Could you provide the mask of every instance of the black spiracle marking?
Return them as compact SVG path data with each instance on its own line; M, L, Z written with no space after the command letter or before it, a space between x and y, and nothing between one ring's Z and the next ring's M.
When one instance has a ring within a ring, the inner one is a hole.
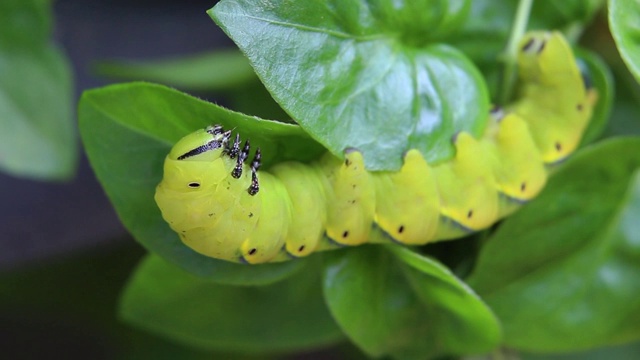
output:
M585 89L588 90L594 87L592 79L585 71L581 72L583 83Z
M524 51L528 51L534 43L536 41L532 38L531 38L522 46L521 50Z

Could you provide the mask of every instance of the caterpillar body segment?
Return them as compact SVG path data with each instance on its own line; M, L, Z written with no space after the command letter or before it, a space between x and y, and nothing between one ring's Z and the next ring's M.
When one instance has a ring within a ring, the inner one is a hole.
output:
M321 243L324 237L325 230L324 226L327 222L327 197L325 189L330 187L322 173L320 167L312 167L296 162L289 162L275 165L271 170L274 176L280 179L286 190L288 196L282 199L290 201L290 208L293 216L297 217L296 221L290 223L285 241L286 251L291 257L303 257L310 254L323 245Z
M253 196L246 192L240 195L246 199L261 203L261 210L255 226L252 230L245 238L240 249L240 261L252 264L271 261L286 260L286 254L282 251L285 244L285 240L292 223L292 215L291 202L287 201L289 196L283 183L277 178L269 173L263 173L259 180L266 191L259 192L260 196L256 196L252 199Z
M375 212L375 189L373 179L370 173L366 170L362 153L351 150L345 154L345 159L334 172L335 163L325 162L325 173L329 175L330 188L326 190L330 200L327 204L327 213L326 234L329 239L340 245L347 245L351 246L364 244L369 241L371 229Z
M495 177L495 183L499 195L498 218L505 217L517 209L519 205L535 198L547 182L547 172L540 153L537 149L526 122L516 114L512 113L500 117L490 116L485 134L481 140L484 155Z
M596 98L594 89L587 88L570 46L560 32L547 32L538 31L527 33L520 42L521 50L518 60L520 83L518 100L507 108L522 117L528 123L531 133L545 163L550 164L562 161L578 147L583 133L591 117Z
M454 142L456 147L456 155L451 161L435 167L434 171L440 197L440 214L445 218L436 235L436 239L448 239L460 237L488 227L496 221L498 213L498 197L496 181L491 167L488 162L488 158L480 142L467 133L462 133L457 135Z
M311 164L289 162L276 165L268 172L260 171L260 150L248 164L250 147L247 141L241 148L239 136L231 142L231 133L220 126L212 126L188 135L177 143L166 158L163 179L157 188L155 198L164 218L187 246L204 255L230 261L255 264L307 256L313 252L366 243L390 241L408 245L419 245L434 241L457 238L488 227L538 195L546 183L549 166L565 159L577 146L590 118L597 95L580 73L569 46L559 33L531 32L522 41L518 62L520 75L520 98L503 110L491 112L483 135L478 139L463 131L453 138L456 154L451 160L434 166L429 164L418 150L412 149L405 153L403 165L398 172L369 172L365 169L363 155L356 150L346 151L344 161L330 154Z
M408 245L416 245L423 244L425 238L434 238L440 219L440 200L433 169L429 167L419 150L413 149L407 152L404 159L404 163L399 172L382 172L372 176L374 181L376 194L376 203L374 221L389 239ZM419 217L414 214L421 214Z

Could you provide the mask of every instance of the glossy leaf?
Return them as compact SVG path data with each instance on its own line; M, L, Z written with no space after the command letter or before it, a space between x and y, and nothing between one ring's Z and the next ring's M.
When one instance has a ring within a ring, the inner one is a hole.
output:
M274 0L258 2L247 0L222 0L209 13L248 57L256 72L275 99L308 133L339 157L347 147L356 147L364 153L367 166L370 170L399 169L404 151L413 148L420 149L430 163L450 159L455 151L450 138L460 130L480 135L487 117L488 97L484 81L472 63L454 48L441 44L436 41L454 30L465 20L470 1L432 1L396 2L388 0L368 0L296 1Z
M640 138L624 138L612 140L587 148L568 161L552 178L540 197L505 221L483 249L476 268L469 281L502 320L506 345L514 348L539 352L575 351L640 339L640 329L637 325L640 320L640 284L637 280L640 273L640 174Z
M243 53L236 50L231 51L217 51L176 58L151 61L106 61L98 63L95 68L100 75L129 80L140 80L149 81L191 90L221 90L248 83L257 77Z
M72 112L72 79L67 59L59 49L49 43L50 14L49 1L29 0L6 0L0 4L0 126L0 169L13 175L37 179L64 180L70 178L75 170L77 159L77 147Z
M115 208L122 222L140 243L148 249L194 273L220 283L251 285L270 283L281 279L300 269L305 261L298 261L249 267L203 256L186 247L164 221L154 200L155 186L161 181L164 158L172 145L183 136L199 128L215 123L234 128L245 138L250 138L253 144L262 147L264 159L267 165L277 159L308 160L319 155L324 150L311 140L296 126L268 121L236 113L162 86L143 83L133 83L112 86L85 92L79 104L80 133L93 169Z
M379 246L367 246L358 248L333 252L325 255L326 261L324 272L324 296L331 312L338 323L355 344L371 356L390 355L395 358L412 359L423 359L448 354L484 353L490 350L499 343L500 333L497 321L491 312L473 292L441 265L433 260L423 257L403 248L395 248L392 255Z
M252 352L292 351L334 343L344 337L333 321L321 298L318 271L301 272L286 281L267 287L237 287L213 284L207 280L193 276L165 262L157 256L150 255L141 264L128 285L121 300L120 314L127 322L170 339L193 347L214 350Z
M608 9L610 29L622 58L631 72L635 76L636 81L640 82L640 53L638 49L640 45L640 31L639 27L640 17L640 8L636 0L609 0L609 5Z

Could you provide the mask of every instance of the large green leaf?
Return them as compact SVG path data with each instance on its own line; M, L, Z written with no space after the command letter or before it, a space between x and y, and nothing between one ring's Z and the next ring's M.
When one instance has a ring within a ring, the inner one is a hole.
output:
M207 280L193 276L165 262L155 255L150 255L140 266L128 285L121 300L120 314L125 320L140 327L193 347L215 350L254 352L289 351L321 346L343 339L343 334L333 321L322 299L317 267L312 267L287 280L268 287L237 287L213 284Z
M143 83L133 83L113 86L84 92L79 105L80 132L88 156L95 173L105 190L123 223L136 239L148 249L194 273L220 283L249 285L268 283L279 280L300 268L305 261L298 261L257 266L245 266L214 259L198 254L183 244L162 218L153 198L156 186L162 178L163 160L173 144L183 136L199 128L215 123L237 130L243 138L250 138L252 144L260 146L267 166L277 160L308 160L317 156L324 150L314 142L297 126L263 120L230 111L163 86Z
M540 196L504 222L482 250L477 266L469 281L501 319L505 334L505 341L508 346L531 351L574 351L640 339L640 280L640 174L637 170L640 166L640 137L612 140L587 148L575 156L556 173Z
M640 17L640 6L636 0L609 0L609 23L612 34L622 58L638 82L640 82L640 52L637 50L640 45L640 31L639 27Z
M450 138L459 131L467 131L480 136L487 118L488 96L484 81L472 63L455 49L436 41L457 28L465 20L470 1L421 0L410 2L386 0L355 0L305 1L272 0L256 2L249 0L222 0L209 13L248 57L256 72L275 99L308 133L339 157L347 147L355 147L364 152L367 166L370 170L399 169L404 151L413 148L420 149L430 163L445 160L455 153Z
M437 262L400 247L391 247L393 255L378 246L368 246L359 248L333 252L324 256L328 259L324 272L324 295L330 310L338 323L349 337L363 350L372 356L391 355L396 358L423 359L446 354L485 353L499 344L500 330L497 320L483 302L463 283Z
M14 175L40 179L49 179L56 180L67 179L73 175L77 160L77 147L72 112L72 80L68 62L62 52L56 47L48 43L51 17L48 1L38 0L4 0L0 5L0 126L0 169Z

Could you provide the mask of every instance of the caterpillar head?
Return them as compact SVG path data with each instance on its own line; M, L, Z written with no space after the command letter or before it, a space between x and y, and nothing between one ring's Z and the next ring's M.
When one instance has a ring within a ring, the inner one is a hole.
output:
M164 175L156 190L155 199L161 210L164 218L174 229L186 230L200 226L210 220L201 214L205 213L199 209L207 206L210 201L206 195L215 190L216 186L229 176L224 163L223 153L230 136L230 132L224 132L220 126L212 126L194 132L184 137L175 144L166 158L164 164Z
M576 77L580 75L572 50L569 44L560 32L534 31L526 34L522 39L520 43L520 53L518 57L519 74L522 79L548 85L555 85L562 84L565 78L569 76Z

